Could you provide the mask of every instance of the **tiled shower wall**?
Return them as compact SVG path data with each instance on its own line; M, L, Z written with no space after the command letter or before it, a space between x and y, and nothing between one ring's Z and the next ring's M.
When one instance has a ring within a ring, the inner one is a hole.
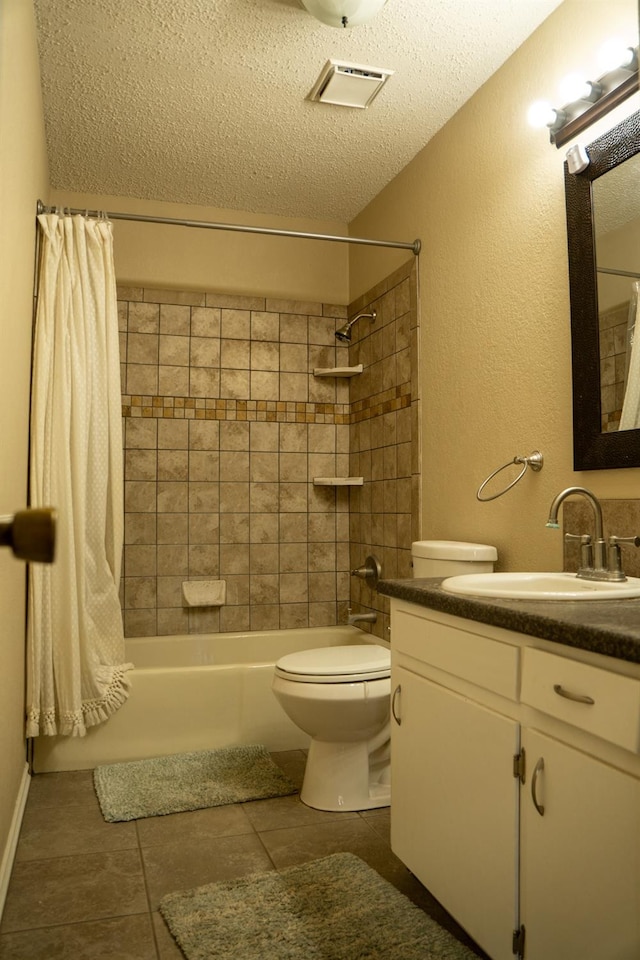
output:
M364 477L363 487L352 488L350 498L350 563L352 569L361 566L369 555L380 560L383 578L411 578L411 542L420 537L420 465L419 424L420 406L418 364L419 351L418 300L416 263L412 260L349 306L349 316L374 309L377 314L375 322L363 319L354 326L354 338L349 350L349 363L363 363L363 374L350 380L350 425L349 429L350 473ZM371 589L365 581L352 577L351 602L353 610L376 610L378 619L372 630L375 635L388 638L389 600Z
M627 350L627 332L629 313L629 302L625 302L599 314L601 414L603 432L618 431L626 384Z
M363 545L384 554L390 569L399 570L399 538L410 530L404 487L392 498L386 473L410 470L406 446L412 425L402 416L412 408L406 377L409 361L406 339L411 311L410 281L404 269L373 291L378 320L358 322L352 347L340 345L333 334L352 310L343 306L183 291L119 287L125 457L125 544L121 595L126 636L270 629L330 625L346 621L353 580L349 572ZM224 579L227 603L220 607L187 608L183 605L182 582L201 579ZM348 476L356 465L366 481L354 498L354 488L314 486L313 477ZM365 361L365 373L352 379L315 377L312 370L360 362ZM349 498L367 536L349 550ZM380 598L355 582L354 609L374 608ZM382 636L385 622L382 612L372 630ZM380 468L387 493L377 487ZM394 437L390 418L397 421Z

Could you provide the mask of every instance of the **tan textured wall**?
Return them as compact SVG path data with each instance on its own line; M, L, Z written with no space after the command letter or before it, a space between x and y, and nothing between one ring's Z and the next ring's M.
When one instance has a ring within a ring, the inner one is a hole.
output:
M31 4L21 0L4 0L0 6L0 230L0 272L2 348L0 352L0 396L2 452L0 459L0 514L11 513L26 505L28 405L32 301L35 200L48 187L34 22ZM0 861L5 847L25 762L24 732L24 636L25 568L6 549L0 551Z
M350 226L352 234L423 240L419 269L422 351L423 537L484 541L498 546L501 569L562 568L561 537L544 527L551 498L566 485L582 483L604 497L637 496L640 470L573 473L569 306L563 173L564 150L550 146L546 132L533 130L526 122L527 105L543 95L553 100L558 81L568 72L593 63L601 41L626 26L637 32L636 0L567 0ZM546 459L542 473L529 475L504 497L487 504L476 502L477 485L496 467L538 448ZM350 251L352 299L373 282L371 263L357 248ZM374 258L392 269L398 256L380 253ZM587 142L603 129L603 123L587 133ZM615 117L637 107L630 101Z
M117 278L120 283L156 287L198 290L215 290L221 293L337 303L348 302L348 247L343 243L307 240L224 231L114 220L114 252ZM263 228L343 236L348 234L344 223L259 215L207 207L53 191L49 201L81 209L86 208L187 220L251 225Z

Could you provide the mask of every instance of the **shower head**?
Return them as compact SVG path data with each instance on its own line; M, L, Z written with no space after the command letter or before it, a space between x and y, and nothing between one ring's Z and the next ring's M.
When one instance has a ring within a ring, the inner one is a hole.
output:
M376 319L377 314L375 310L370 313L361 313L357 315L352 319L348 321L338 330L334 333L337 339L343 342L350 343L352 338L351 335L351 328L359 319L368 318L373 321Z

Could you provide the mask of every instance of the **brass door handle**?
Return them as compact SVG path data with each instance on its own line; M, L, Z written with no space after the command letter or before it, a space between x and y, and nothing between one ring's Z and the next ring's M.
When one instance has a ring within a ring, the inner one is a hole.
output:
M43 508L39 509L27 509L19 512L12 516L0 516L0 546L6 546L10 547L15 557L22 560L44 563L52 563L55 555L56 523L57 516L54 508Z

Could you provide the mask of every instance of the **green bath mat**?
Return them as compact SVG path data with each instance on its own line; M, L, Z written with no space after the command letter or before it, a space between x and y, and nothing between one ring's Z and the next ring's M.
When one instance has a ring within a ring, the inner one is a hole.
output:
M172 934L188 960L303 960L477 960L476 956L354 854L340 853L296 867L203 886L165 896L158 907Z
M94 785L104 818L108 822L125 821L259 799L283 796L296 792L296 788L271 759L265 747L260 744L178 754L162 757L98 766L94 771Z

